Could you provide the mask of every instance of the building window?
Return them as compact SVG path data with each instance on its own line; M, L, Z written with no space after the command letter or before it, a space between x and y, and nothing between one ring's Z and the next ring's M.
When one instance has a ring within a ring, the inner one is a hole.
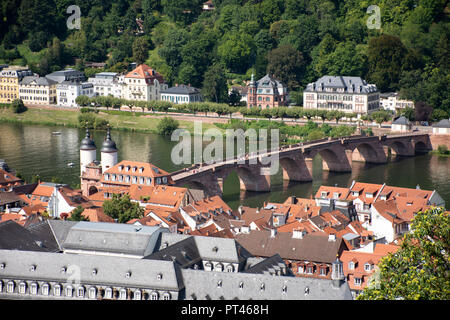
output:
M42 291L41 289L42 294L46 296L49 295L49 284L46 283L42 285Z
M139 290L135 290L133 295L133 299L136 300L141 300L141 291Z
M96 297L96 295L97 291L95 287L91 287L89 290L89 298L91 299L95 299Z
M239 283L239 288L242 289L243 289L244 285L244 283L242 282Z
M19 293L21 294L25 294L26 290L26 284L23 282L19 284Z
M355 266L355 263L351 261L350 263L349 261L349 268L350 270L354 270Z
M234 272L234 266L230 264L226 267L226 271L229 272Z
M222 287L222 282L220 279L217 283L217 287L220 288Z
M84 296L84 287L80 286L82 287L78 287L77 290L77 296L81 298L85 297Z
M320 275L322 276L326 276L326 269L327 268L323 267L321 268L320 269Z
M308 266L307 269L307 274L313 274L313 267L312 266Z
M224 271L223 270L223 265L221 263L217 263L215 267L215 271L220 272Z
M158 293L154 291L150 294L150 299L153 300L158 300Z
M261 291L264 291L265 289L265 284L263 283L261 283L260 288Z
M108 299L112 299L112 288L106 288L105 291L105 298Z
M127 298L127 293L126 289L121 289L119 293L119 299L122 300L126 300Z
M72 297L72 294L73 290L71 286L69 286L65 288L65 295L68 297Z
M359 278L354 278L354 284L358 286L360 286L362 281L361 280L363 279Z
M53 288L53 295L56 296L60 296L61 294L61 286L59 285L55 285Z
M7 283L7 292L9 293L13 293L14 291L14 282L11 281Z
M171 298L171 297L170 293L167 292L163 294L163 300L170 300Z
M148 177L147 180L147 185L151 185L152 178Z
M364 266L365 271L370 271L371 269L371 265L368 263L367 262Z
M282 288L282 292L285 293L287 292L287 287L285 284Z
M38 284L36 283L32 283L30 287L30 293L34 295L36 295L38 291Z

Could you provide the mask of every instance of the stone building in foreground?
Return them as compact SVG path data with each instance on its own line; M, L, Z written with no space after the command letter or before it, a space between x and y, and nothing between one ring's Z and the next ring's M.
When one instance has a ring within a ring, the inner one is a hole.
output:
M0 224L0 299L68 299L84 300L107 299L119 300L226 299L270 299L305 300L325 299L340 300L352 298L342 271L342 264L339 260L333 266L337 272L332 280L293 277L278 254L266 259L255 258L237 242L233 239L171 234L165 228L107 223L78 222L55 220L49 220L24 228L12 221Z

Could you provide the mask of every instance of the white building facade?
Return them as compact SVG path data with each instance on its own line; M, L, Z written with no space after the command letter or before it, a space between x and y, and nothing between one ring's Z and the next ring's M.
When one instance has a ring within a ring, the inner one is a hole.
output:
M57 100L57 96L56 89L57 82L53 80L49 79L45 77L33 76L26 76L20 81L19 86L19 98L26 104L43 105L56 104Z
M76 102L76 98L81 95L86 95L84 96L92 97L95 95L94 88L93 84L88 82L73 82L65 81L60 83L56 86L57 96L57 103L59 106L70 107L78 107L78 104Z
M177 104L182 104L196 102L203 102L203 97L199 89L190 86L182 85L178 85L161 91L161 100L166 101Z
M364 80L359 77L339 76L323 76L315 82L308 84L303 93L303 107L306 109L312 109L335 110L342 111L348 113L355 113L359 115L368 114L378 110L380 106L380 93L375 84L369 84Z

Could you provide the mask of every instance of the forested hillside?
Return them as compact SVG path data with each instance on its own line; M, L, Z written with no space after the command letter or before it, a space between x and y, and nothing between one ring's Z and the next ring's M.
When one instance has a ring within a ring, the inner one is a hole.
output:
M123 71L130 62L145 62L164 75L171 84L180 83L190 84L200 88L227 81L229 85L250 79L252 72L257 79L269 71L288 85L294 99L301 103L301 92L305 85L323 75L345 75L360 76L377 85L383 91L400 91L405 98L426 102L434 108L450 112L449 85L449 5L447 0L328 0L213 0L215 11L202 11L203 0L1 0L0 63L28 64L34 71L42 75L69 65L82 69L85 61L106 62L108 71ZM81 8L81 29L67 29L66 22L70 15L65 11L73 3ZM366 11L371 4L380 7L381 29L369 29L366 24L371 14ZM143 32L139 32L137 18L142 20ZM101 70L86 69L88 75Z

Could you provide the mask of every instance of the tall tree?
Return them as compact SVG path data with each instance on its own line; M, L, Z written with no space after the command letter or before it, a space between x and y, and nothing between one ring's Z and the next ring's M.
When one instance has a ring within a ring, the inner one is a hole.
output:
M133 59L136 63L141 64L145 62L148 57L149 45L149 40L145 37L139 37L134 40L132 48L133 54Z
M449 232L450 228L450 215L442 208L431 208L425 211L417 213L412 222L410 232L404 236L401 247L397 252L384 257L378 265L378 269L367 287L357 299L362 300L395 300L399 299L406 300L416 300L420 299L429 300L450 300L450 278L449 274L450 266L449 260L450 244Z
M274 76L277 79L284 83L291 90L298 88L300 79L304 71L304 59L302 53L297 50L289 45L284 45L272 50L267 57L268 62L267 69L267 73Z
M225 102L228 97L227 80L226 80L224 67L221 64L217 63L213 65L205 72L203 84L203 94L208 100L216 102Z

